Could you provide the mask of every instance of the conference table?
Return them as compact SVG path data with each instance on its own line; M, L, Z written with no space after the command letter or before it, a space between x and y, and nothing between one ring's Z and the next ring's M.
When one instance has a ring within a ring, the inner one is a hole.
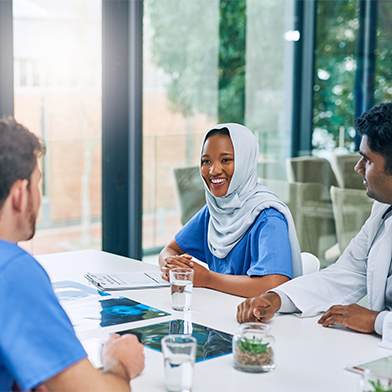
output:
M276 340L275 349L275 370L269 373L246 373L234 369L232 353L196 363L194 373L193 392L244 391L346 391L357 391L360 376L344 369L346 365L391 354L390 350L379 347L380 337L375 334L361 334L339 326L324 328L317 323L317 318L301 318L294 315L278 315L268 322ZM190 312L172 311L171 306L170 287L148 289L137 289L111 292L112 295L123 296L171 314L157 319L151 319L87 330L77 331L78 338L83 342L93 339L106 339L110 333L117 332L169 320L184 319L231 334L236 334L239 325L236 320L236 308L243 298L203 288L193 288L192 308ZM85 272L106 272L115 273L131 271L147 271L159 269L156 266L98 250L83 250L37 256L38 260L48 273L52 282L65 281L72 281L93 287L84 277ZM158 351L145 347L145 368L141 375L132 381L131 385L134 392L164 391L164 371L162 354Z

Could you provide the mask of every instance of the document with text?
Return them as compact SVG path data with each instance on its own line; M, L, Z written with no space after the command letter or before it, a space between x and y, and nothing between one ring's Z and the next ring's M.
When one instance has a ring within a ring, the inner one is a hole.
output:
M129 289L152 288L170 286L169 282L165 281L161 275L161 273L158 269L157 271L133 272L111 273L87 273L84 277L102 291L109 290L125 290Z

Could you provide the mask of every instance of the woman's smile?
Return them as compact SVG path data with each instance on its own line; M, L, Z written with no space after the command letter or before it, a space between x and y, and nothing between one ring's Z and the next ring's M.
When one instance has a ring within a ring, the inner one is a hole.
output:
M215 187L219 187L224 185L228 180L226 178L218 177L213 177L215 178L210 178L211 186Z

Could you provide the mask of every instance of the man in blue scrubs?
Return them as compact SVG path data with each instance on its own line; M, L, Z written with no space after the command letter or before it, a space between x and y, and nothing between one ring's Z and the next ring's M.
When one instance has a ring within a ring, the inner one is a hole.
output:
M138 341L135 335L112 335L104 346L102 356L104 366L101 371L96 370L90 363L82 346L76 337L70 321L58 301L52 289L48 275L34 258L18 246L17 242L31 239L35 232L35 224L41 201L39 182L42 175L37 163L38 156L44 153L44 148L38 138L12 118L2 118L0 122L0 366L0 391L20 390L79 391L130 391L130 380L140 374L144 367L143 347Z

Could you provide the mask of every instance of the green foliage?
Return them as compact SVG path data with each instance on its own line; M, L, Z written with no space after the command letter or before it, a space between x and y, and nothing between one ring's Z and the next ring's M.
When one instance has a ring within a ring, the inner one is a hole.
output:
M388 385L387 389L384 388L380 380L375 380L377 381L369 381L370 383L373 387L374 388L372 392L392 392L392 390L391 386Z
M392 13L392 2L384 0L378 2L377 38L376 57L375 84L374 98L376 104L384 102L392 102L392 27L391 23Z
M165 88L173 111L189 116L198 111L216 117L216 80L218 49L217 41L219 21L219 11L216 0L202 1L156 0L146 0L144 10L146 18L145 33L152 34L149 39L153 62L165 72Z
M314 89L314 127L327 130L333 137L336 143L339 139L339 130L342 125L346 131L353 128L356 101L355 80L359 62L366 60L362 56L363 49L359 46L358 38L359 20L359 0L319 0L317 8L317 26L315 55L316 63ZM374 71L374 98L375 104L392 101L392 26L390 22L392 17L392 1L380 0L378 4L377 15L377 38L375 56L376 67ZM346 133L346 147L349 147L350 139Z
M147 23L144 30L152 35L148 39L154 63L165 72L166 93L173 110L189 117L198 112L217 118L219 122L231 121L244 123L245 111L245 91L247 32L247 0L146 0L144 4ZM317 4L315 54L314 96L313 119L314 129L318 128L331 135L337 146L341 128L345 130L345 147L350 148L356 101L356 79L362 49L358 41L360 0L318 0ZM377 12L377 36L374 96L375 104L392 101L392 0L379 0ZM266 51L270 56L275 54L268 52L270 41L266 37L273 28L267 29L260 22L260 31L261 43L252 51L260 51L260 64ZM248 56L257 56L249 51ZM267 80L275 80L273 76Z
M339 130L342 125L346 130L353 127L355 107L355 73L357 65L356 57L357 33L359 25L358 16L358 0L318 1L317 14L317 25L315 55L316 63L314 89L314 127L324 129L333 135L335 141L339 141Z
M145 14L151 26L151 50L154 63L164 70L166 74L166 92L173 111L180 112L187 117L198 111L217 118L221 122L229 121L243 123L245 110L245 67L246 45L246 0L210 0L206 1L148 0L145 4Z
M218 123L231 122L244 123L245 111L245 82L246 60L246 0L220 0L219 46L219 78Z
M245 338L239 342L238 346L241 351L246 352L246 351L251 353L252 354L258 354L265 353L269 344L269 343L262 344L262 339L259 339L254 336L253 336L252 340Z

